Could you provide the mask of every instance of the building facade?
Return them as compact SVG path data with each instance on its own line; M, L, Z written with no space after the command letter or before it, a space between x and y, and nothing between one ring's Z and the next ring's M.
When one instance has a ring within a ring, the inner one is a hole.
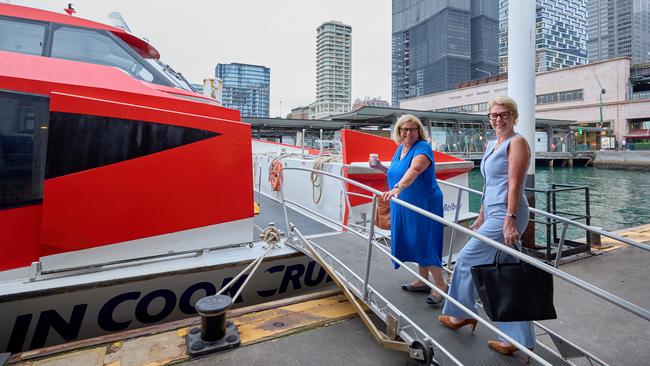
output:
M632 142L639 140L644 135L640 132L650 121L650 92L632 93L630 85L630 70L631 62L629 58L622 57L599 62L537 74L535 83L536 93L536 118L570 120L577 121L570 127L575 136L571 136L572 144L567 150L593 150L617 148L622 146L623 141ZM399 107L409 109L486 114L488 102L495 97L508 95L507 80L500 80L402 101ZM567 143L566 136L556 136L557 140L549 142L559 146Z
M631 58L633 64L650 63L650 0L587 0L588 12L588 41L589 61L592 62L620 56L626 56Z
M390 106L389 102L380 98L371 98L367 97L362 100L360 99L356 99L353 104L352 107L352 111L358 110L359 109L365 106L386 107Z
M536 72L545 72L587 63L587 15L586 0L536 0ZM499 64L501 73L507 73L508 49L508 0L499 0Z
M465 0L448 0L442 1L420 0L392 0L392 64L391 77L392 105L397 106L401 100L450 89L464 81L498 74L498 5L497 1Z
M300 107L292 108L290 113L288 117L290 119L296 119L305 120L309 119L309 106L298 106Z
M226 107L240 110L242 117L269 117L270 107L270 69L264 66L235 63L229 64L217 64L215 71L216 78L223 81L222 104Z
M310 105L309 119L323 119L335 114L344 113L350 111L351 97L351 51L352 43L350 26L337 21L330 21L322 24L317 28L316 63L316 101Z

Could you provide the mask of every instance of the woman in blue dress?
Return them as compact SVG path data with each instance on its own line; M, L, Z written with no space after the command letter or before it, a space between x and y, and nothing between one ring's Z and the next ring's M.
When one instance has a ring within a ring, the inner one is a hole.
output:
M485 236L509 246L518 245L520 237L528 224L529 216L529 208L524 192L526 172L531 156L529 145L524 138L516 133L514 129L518 116L516 101L508 97L498 97L490 102L488 117L492 126L496 133L497 139L488 144L481 163L481 172L484 178L484 192L479 216L470 228ZM448 294L476 313L477 292L471 276L471 266L493 263L498 249L472 237L458 255ZM499 322L495 324L499 329L521 344L530 349L534 347L535 339L533 324L529 321ZM452 303L447 302L439 319L444 326L456 330L468 324L475 330L477 322ZM519 349L504 339L488 341L489 348L506 355L511 355Z
M371 160L370 166L387 174L389 190L383 194L383 199L388 200L395 197L442 217L443 213L442 193L437 183L435 172L435 163L431 147L427 142L427 136L420 120L412 115L404 115L398 120L392 133L393 140L399 145L388 169L379 162ZM402 262L417 262L420 275L428 280L430 273L436 287L446 291L446 285L441 266L444 226L437 222L392 202L390 206L392 254ZM430 288L419 280L401 285L402 290L416 292L431 292ZM426 300L429 305L440 304L444 298L436 292L432 292Z

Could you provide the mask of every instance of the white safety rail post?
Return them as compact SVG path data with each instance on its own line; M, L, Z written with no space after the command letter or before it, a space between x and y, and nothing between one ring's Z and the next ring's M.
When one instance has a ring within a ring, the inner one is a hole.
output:
M508 0L508 93L518 104L519 120L516 126L516 131L526 138L531 149L531 162L528 167L525 188L535 188L535 51L535 39L536 1ZM523 238L525 246L534 245L534 223L529 225ZM526 195L530 206L535 207L535 193L527 192Z

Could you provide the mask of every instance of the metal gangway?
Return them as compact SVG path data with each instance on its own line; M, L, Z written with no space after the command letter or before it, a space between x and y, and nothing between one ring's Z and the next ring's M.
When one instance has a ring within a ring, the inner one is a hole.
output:
M286 198L283 183L280 189L280 195L286 228L290 228L285 243L318 261L341 287L356 308L377 341L384 347L407 352L420 365L521 365L528 355L532 364L547 365L574 365L576 360L591 365L608 365L602 359L539 322L534 322L537 344L532 352L497 329L483 313L474 313L438 288L427 278L421 277L417 271L392 256L388 247L376 239L374 225L372 219L365 228L352 224L344 225ZM440 217L397 198L392 198L395 203L452 228L445 269L450 273L453 260L453 244L457 232L474 237L510 255L535 266L570 284L586 291L646 321L650 321L650 311L576 277L557 268L560 256L552 266L486 237L458 224L458 209L453 221ZM454 331L439 324L437 318L442 308L427 308L419 295L401 290L399 284L418 278L439 294L462 309L479 323L479 330L474 335L466 328ZM613 233L532 208L531 213L546 217L562 224L562 236L559 244L560 250L564 242L567 227L572 226L621 242L644 251L650 251L650 246ZM341 231L304 236L299 226L290 222L288 209L303 211L341 228ZM372 199L371 212L375 211L377 199L383 192L345 177L319 170L297 167L285 167L286 172L291 170L323 175L340 181L346 194L356 194L345 190L346 184L354 185L371 193L366 197ZM488 339L496 339L498 335L520 348L515 357L502 355L489 349L486 344ZM438 182L458 189L457 208L464 192L481 195L481 192L445 181ZM381 331L364 312L364 307L370 309L375 316L385 324L387 330ZM400 265L400 270L394 270L391 261ZM547 343L540 341L546 336Z

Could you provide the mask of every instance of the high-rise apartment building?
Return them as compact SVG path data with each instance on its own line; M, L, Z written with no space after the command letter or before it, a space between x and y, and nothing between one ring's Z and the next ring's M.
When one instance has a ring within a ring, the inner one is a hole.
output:
M587 21L586 0L536 0L537 5L536 10L536 72L544 72L587 63ZM499 56L500 72L507 73L508 49L508 43L507 39L508 31L507 25L508 21L508 0L499 0Z
M270 69L263 66L235 63L229 64L217 64L215 71L215 76L223 81L222 104L226 107L241 110L241 117L269 117L270 101Z
M498 5L497 1L472 0L392 0L392 106L398 106L400 100L429 94L453 88L460 82L498 74Z
M632 58L632 64L650 63L650 0L587 0L588 20L588 38L587 45L590 62L598 61L620 56L626 56Z
M350 111L351 97L351 26L335 21L330 21L322 24L317 28L316 67L316 101L310 105L309 115L311 119L321 119L332 115Z

